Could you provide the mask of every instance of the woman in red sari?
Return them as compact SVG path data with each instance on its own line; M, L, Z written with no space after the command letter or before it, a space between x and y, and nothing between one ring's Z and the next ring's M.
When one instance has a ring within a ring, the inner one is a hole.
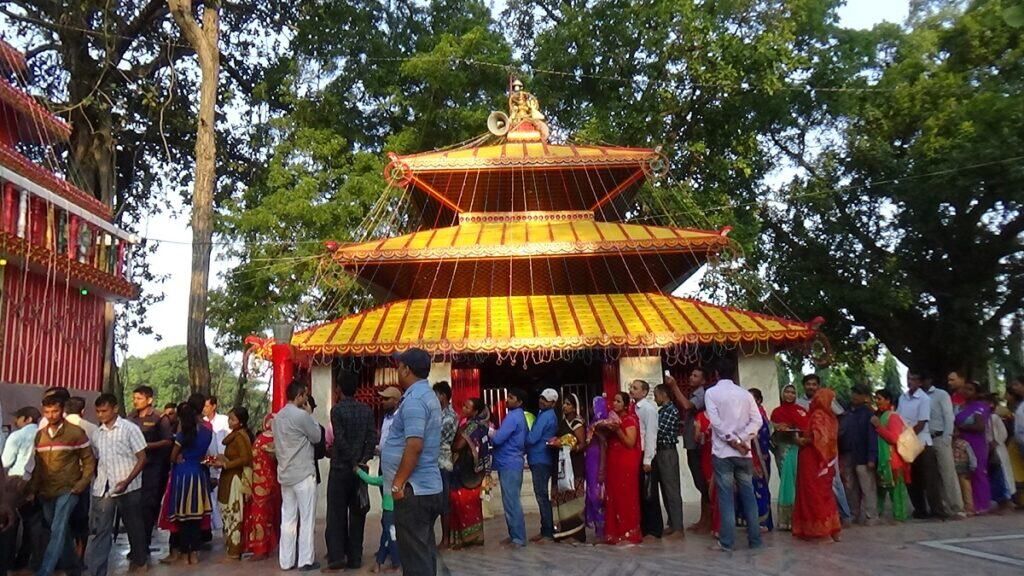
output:
M797 475L797 488L792 521L792 531L794 536L806 539L830 537L837 542L840 538L841 524L832 485L835 468L833 464L838 455L838 421L830 408L836 395L832 390L821 387L812 399L807 433L797 441L800 445Z
M700 410L695 419L697 440L701 450L701 468L706 484L709 488L709 494L710 502L709 506L710 516L710 531L713 538L717 538L720 531L720 517L717 500L717 493L713 476L713 462L711 428L710 421L704 410Z
M636 544L642 541L640 525L640 490L639 473L642 461L641 442L639 436L639 422L628 394L620 391L613 397L612 408L619 417L620 423L603 423L599 425L608 430L607 458L606 457L608 471L605 492L605 541L609 544L617 544L627 542Z
M258 435L253 444L253 491L244 521L243 535L245 535L248 549L253 555L250 559L256 561L267 558L277 545L280 522L281 494L277 478L277 463L274 448L274 440L272 428L273 414L269 414L265 417L262 433Z

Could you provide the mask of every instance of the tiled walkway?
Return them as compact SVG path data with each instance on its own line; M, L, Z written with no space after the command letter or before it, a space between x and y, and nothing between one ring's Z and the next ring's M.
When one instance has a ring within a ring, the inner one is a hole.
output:
M497 543L505 536L501 518L488 519L485 530L488 546L443 555L453 575L504 574L518 575L547 574L591 576L710 574L717 576L743 576L766 575L805 576L872 575L907 576L913 574L962 576L970 572L996 576L1020 576L1024 571L1024 512L944 523L911 522L900 526L856 527L843 532L843 541L836 544L797 542L786 532L766 535L766 548L752 553L741 549L730 555L709 551L710 538L689 535L685 541L675 537L632 547L572 545L534 545L515 551L502 548ZM253 573L277 573L276 561L255 562L227 562L217 549L203 554L199 568L155 566L149 573L161 576L193 574L205 576L247 576ZM367 573L380 531L378 516L371 516L367 522L363 573ZM537 515L527 516L528 531L532 533L537 529ZM114 566L114 574L124 574L126 567L122 560ZM323 539L320 531L317 544L322 557ZM118 552L124 554L124 543L119 541Z

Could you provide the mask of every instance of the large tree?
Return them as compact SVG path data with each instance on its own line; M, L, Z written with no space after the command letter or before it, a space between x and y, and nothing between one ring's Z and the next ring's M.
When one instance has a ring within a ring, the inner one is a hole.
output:
M487 6L476 0L454 0L407 4L387 2L321 3L311 6L297 22L292 61L279 69L278 81L265 92L267 105L284 113L264 124L256 137L259 166L243 193L229 206L224 219L224 234L236 241L229 253L238 263L224 275L225 286L211 294L211 323L218 331L218 343L226 349L239 348L247 334L261 333L280 318L303 323L329 319L369 304L370 300L325 259L324 240L351 241L367 236L397 235L415 224L409 217L408 195L387 188L381 175L386 151L405 153L442 146L481 134L488 113L502 105L508 71L500 67L477 68L464 62L472 58L507 63L513 61L510 47L496 31Z
M188 96L195 91L194 51L172 23L166 0L111 0L101 3L85 0L13 0L0 6L0 26L8 40L27 52L31 76L21 80L61 115L72 121L71 146L60 150L60 169L78 185L115 209L115 223L130 231L141 232L148 217L171 202L168 194L183 193L189 180L195 136L193 113ZM275 62L281 38L288 38L284 24L294 19L298 4L276 0L258 3L230 3L224 11L223 65L230 81L222 88L243 117L247 115L247 96L260 87L264 71ZM162 297L156 288L130 304L113 331L114 309L108 306L108 373L107 389L118 389L113 380L119 372L113 368L114 340L123 350L128 334L152 332L145 319L146 308ZM243 144L247 129L220 123L220 137L232 140L222 157L225 175L234 182L245 176L247 147ZM132 280L144 287L160 280L150 273L147 258L156 246L144 240L131 254Z
M206 324L210 266L214 228L214 196L216 180L216 147L215 120L220 70L220 1L208 1L203 5L201 19L197 17L191 0L167 0L172 16L196 54L200 72L198 115L193 184L191 225L193 234L187 333L187 343L189 370L192 388L203 393L210 393L210 370L206 340Z
M857 349L870 332L904 363L932 370L968 369L981 379L1011 315L1019 313L1024 295L1024 162L1019 151L1024 150L1024 50L1021 29L1008 26L1003 17L1003 1L977 0L963 9L925 5L905 29L889 24L853 37L836 52L852 54L861 65L860 76L874 80L871 90L829 96L817 113L800 118L800 125L777 140L801 171L761 212L767 229L756 258L798 312L827 316L826 331L838 348Z

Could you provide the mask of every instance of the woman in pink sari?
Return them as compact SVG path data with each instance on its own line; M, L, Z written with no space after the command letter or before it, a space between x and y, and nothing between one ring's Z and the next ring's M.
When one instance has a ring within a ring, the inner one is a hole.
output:
M612 408L622 422L617 424L611 423L598 425L608 430L607 464L609 473L606 480L606 507L605 540L607 544L617 544L625 542L637 544L643 541L640 526L640 490L639 473L642 461L641 442L639 436L639 422L629 395L623 391L614 395Z

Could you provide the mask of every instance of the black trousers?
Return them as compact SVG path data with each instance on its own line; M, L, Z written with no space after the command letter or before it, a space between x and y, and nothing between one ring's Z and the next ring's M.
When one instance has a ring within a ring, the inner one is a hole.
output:
M701 451L698 447L697 449L686 449L688 467L696 489L700 492L702 502L706 504L710 502L709 497L709 487L703 469L701 459Z
M187 521L183 521L179 523L178 540L178 545L181 552L187 554L193 552L198 552L202 544L202 532L200 520L191 520Z
M911 484L907 487L916 517L943 517L947 516L943 503L943 490L937 456L932 446L926 446L924 450L912 464Z
M8 570L12 568L14 563L15 553L17 548L16 544L18 528L18 523L14 521L7 529L0 532L0 576L7 576Z
M151 544L153 531L157 523L161 510L162 500L168 479L169 471L161 464L160 466L147 466L143 471L142 476L141 499L142 497L141 510L147 547Z
M23 504L19 508L21 535L14 562L12 567L17 570L28 568L34 572L39 569L42 558L42 552L46 545L46 541L42 540L43 528L43 521L41 507L36 499Z
M395 501L395 524L398 548L404 576L427 576L446 575L450 573L437 551L434 526L441 513L443 505L443 497L441 493L430 495L416 496L410 483L406 485L404 498Z
M652 467L652 472L648 473L641 470L640 475L641 515L641 533L645 536L654 536L658 538L662 537L665 525L662 512L658 479Z
M358 493L361 481L350 467L332 466L329 473L327 496L327 514L325 535L328 563L331 568L343 567L352 568L360 568L362 561L362 551L366 511L359 508Z

